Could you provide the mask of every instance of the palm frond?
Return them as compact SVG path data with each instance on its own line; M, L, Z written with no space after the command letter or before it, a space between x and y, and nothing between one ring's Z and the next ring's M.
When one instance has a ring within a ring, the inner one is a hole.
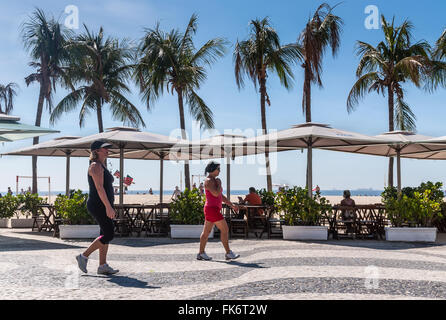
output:
M397 97L396 101L395 110L395 115L394 117L395 121L395 125L398 130L410 131L415 132L416 130L416 117L408 104L401 98Z
M83 87L70 93L61 100L54 109L51 113L49 121L53 125L65 114L74 110L75 110L78 104L83 98L86 94L86 89Z
M121 121L125 124L128 123L135 127L139 127L140 126L144 127L146 126L142 117L138 109L126 98L118 91L112 91L111 93L112 99L110 103L110 107L112 111L113 118L116 120Z
M187 94L187 101L189 105L191 114L194 119L200 122L200 126L203 128L210 129L214 128L213 115L212 111L206 104L193 90L189 90Z
M379 76L378 72L372 72L364 75L359 78L355 83L349 93L347 100L347 110L349 113L353 111L355 107L358 103L360 99L364 97L366 93L375 88L379 90L381 80Z

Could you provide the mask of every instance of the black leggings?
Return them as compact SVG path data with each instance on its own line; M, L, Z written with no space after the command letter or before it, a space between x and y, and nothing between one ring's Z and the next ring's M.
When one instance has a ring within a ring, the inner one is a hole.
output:
M106 214L106 208L102 205L94 205L87 202L87 208L89 212L96 220L100 227L100 236L99 240L103 245L107 244L113 240L114 236L114 225L113 220L109 218Z

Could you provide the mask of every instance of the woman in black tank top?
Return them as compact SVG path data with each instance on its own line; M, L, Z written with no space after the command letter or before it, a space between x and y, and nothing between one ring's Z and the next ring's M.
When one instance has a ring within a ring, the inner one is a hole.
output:
M113 181L114 179L111 173L106 169L104 165L108 155L108 149L111 145L100 140L92 143L91 147L90 166L88 172L89 194L87 202L87 208L89 212L96 220L100 227L100 236L92 242L88 249L82 254L76 257L79 267L83 272L87 273L86 265L88 261L88 257L95 251L99 249L99 261L98 274L113 274L119 272L109 266L106 261L109 242L114 238L114 225L113 220L116 214L113 206L114 202Z

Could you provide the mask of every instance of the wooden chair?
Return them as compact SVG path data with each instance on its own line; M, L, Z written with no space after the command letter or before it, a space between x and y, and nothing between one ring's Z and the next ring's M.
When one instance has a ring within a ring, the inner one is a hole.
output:
M349 238L356 239L357 228L356 215L356 208L351 206L347 207L343 206L333 207L333 213L331 226L333 230L333 237L337 239L342 238Z
M224 205L222 209L223 210L228 210L229 214L226 214L226 220L228 224L229 230L229 237L232 238L240 236L244 237L246 240L248 237L248 226L247 222L244 218L240 218L236 212L235 212L230 208L225 205Z
M148 209L150 209L149 213L146 218L144 225L145 225L146 236L167 236L169 231L170 211L170 204L157 204L153 206L148 206Z
M130 224L128 217L126 216L124 212L127 208L123 206L119 205L114 206L117 217L114 220L114 224L115 228L114 230L115 236L121 237L125 236L129 236L131 231Z
M263 214L258 214L260 208L248 208L248 218L247 216L248 233L252 231L255 235L257 239L263 238L262 237L263 233L268 233L268 217Z

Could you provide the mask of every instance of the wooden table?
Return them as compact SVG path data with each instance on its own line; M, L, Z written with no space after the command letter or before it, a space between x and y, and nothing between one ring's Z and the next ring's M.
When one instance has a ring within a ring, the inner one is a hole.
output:
M333 238L337 239L341 236L356 238L366 238L371 237L375 239L383 239L385 236L384 226L388 223L385 213L385 206L381 204L374 204L372 205L366 205L344 206L336 205L332 207L332 210L326 213L325 217L329 224L329 231L333 234ZM352 212L352 217L347 219L342 214L346 212ZM345 231L345 233L341 233L338 231Z
M123 205L115 205L115 209L118 213L118 217L115 221L117 228L117 232L122 235L127 235L136 232L139 237L144 230L146 235L146 236L161 235L167 235L167 226L169 218L170 206L169 204L155 204L151 205L137 204L125 204ZM119 226L127 228L129 232L120 232Z
M61 221L60 217L59 217L55 208L53 205L45 204L41 204L36 207L37 213L32 217L33 221L32 232L36 227L39 233L43 230L49 232L53 231L53 236L58 236L59 230L59 224Z

